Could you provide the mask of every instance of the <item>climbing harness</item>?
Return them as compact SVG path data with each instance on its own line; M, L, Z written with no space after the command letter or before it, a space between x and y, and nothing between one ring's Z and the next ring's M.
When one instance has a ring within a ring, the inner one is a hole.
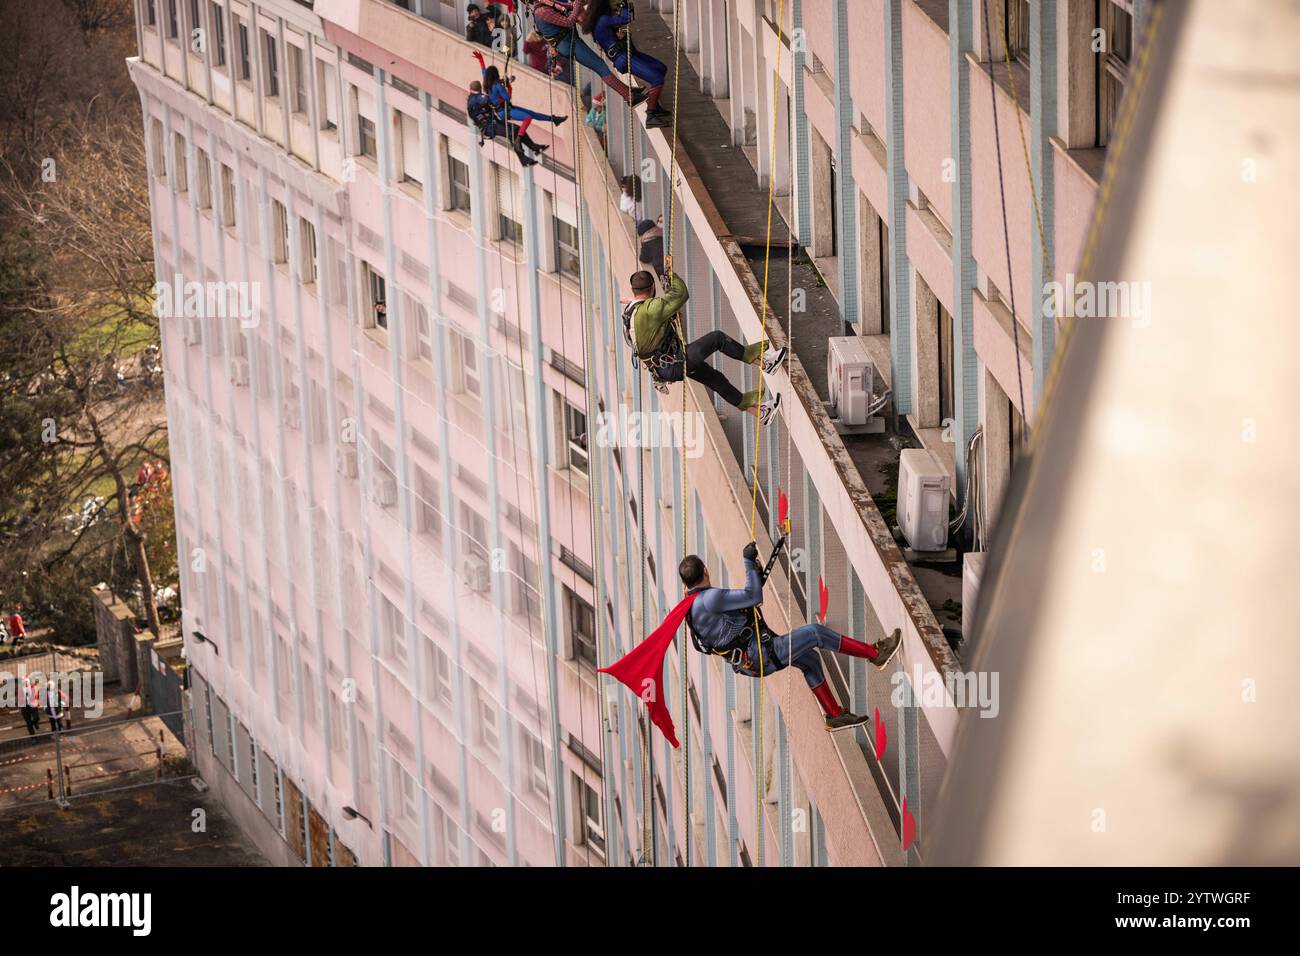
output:
M756 658L750 655L749 648L756 639L763 659L779 666L779 660L774 653L774 641L778 634L766 623L761 611L761 606L756 605L752 615L747 615L746 623L729 642L719 647L713 647L703 644L695 630L688 611L685 620L693 645L700 653L726 658L735 673L755 678L759 673L755 668ZM786 545L787 537L783 534L775 545L764 567L760 572L760 582L765 584L780 554ZM703 589L694 587L687 594L696 593Z
M679 333L680 325L676 319L665 331L663 340L658 347L649 352L639 352L634 337L633 326L635 315L643 300L636 300L625 306L622 313L624 337L631 351L631 364L635 371L644 368L650 373L654 388L661 394L669 394L669 383L677 380L663 378L665 371L680 363L685 367L686 357L685 348Z

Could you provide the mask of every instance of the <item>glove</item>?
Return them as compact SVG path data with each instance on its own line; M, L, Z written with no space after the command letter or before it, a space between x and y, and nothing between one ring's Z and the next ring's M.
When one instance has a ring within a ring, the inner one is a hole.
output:
M757 563L759 555L758 549L755 542L750 542L743 550L742 555L745 560Z

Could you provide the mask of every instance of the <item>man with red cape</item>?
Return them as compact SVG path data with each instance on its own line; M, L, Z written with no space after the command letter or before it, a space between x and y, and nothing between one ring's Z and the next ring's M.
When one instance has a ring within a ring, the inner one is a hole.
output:
M757 609L762 603L765 572L759 568L757 544L750 542L743 551L746 580L744 589L712 588L707 568L697 555L689 555L679 564L679 576L688 590L685 598L674 608L652 634L620 660L600 671L616 677L647 703L651 719L675 748L679 746L670 714L662 699L664 656L682 624L686 622L698 651L727 657L735 673L751 677L769 676L792 664L800 670L823 711L826 727L830 732L864 724L869 718L844 711L826 681L818 649L869 660L878 668L884 668L898 651L902 635L898 629L874 645L858 641L815 622L777 636L766 625Z

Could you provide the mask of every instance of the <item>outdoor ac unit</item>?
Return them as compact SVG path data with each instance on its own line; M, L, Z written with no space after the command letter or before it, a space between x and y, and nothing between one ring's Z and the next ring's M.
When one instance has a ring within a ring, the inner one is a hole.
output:
M354 447L340 446L336 452L336 467L338 472L346 478L356 478L358 474L358 464L357 451Z
M232 359L231 364L231 380L234 385L239 386L248 386L250 379L250 368L248 359L237 357Z
M874 384L874 367L867 350L865 341L861 336L829 337L828 369L831 415L845 425L857 426L867 424Z
M372 498L375 503L384 508L392 507L397 501L397 486L395 478L391 475L384 473L380 473L375 476L372 483Z
M484 593L490 588L490 569L485 560L477 554L469 553L464 556L461 566L461 577L466 586L475 593Z
M987 552L971 552L964 555L962 590L962 625L963 639L967 641L971 638L981 581L986 565Z
M941 551L946 549L948 540L948 519L951 479L943 465L927 449L906 449L901 452L897 494L897 513L900 530L910 547L916 551Z

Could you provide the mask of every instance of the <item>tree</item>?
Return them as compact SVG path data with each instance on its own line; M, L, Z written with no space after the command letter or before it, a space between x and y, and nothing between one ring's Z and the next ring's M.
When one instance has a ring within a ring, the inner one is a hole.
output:
M0 471L15 478L8 511L13 554L46 567L75 556L98 539L88 531L104 516L113 521L138 583L143 614L154 634L160 627L145 527L133 519L134 473L141 460L166 460L166 421L158 401L144 401L151 386L140 371L139 355L158 339L157 320L152 310L153 262L143 146L134 125L92 111L69 126L50 155L58 174L31 185L12 166L0 181L0 194L9 220L17 225L22 247L10 250L0 277L12 293L0 312L0 340L15 359L0 387L0 402L7 411ZM92 499L92 512L69 524L68 509L90 493L103 498L102 507Z

